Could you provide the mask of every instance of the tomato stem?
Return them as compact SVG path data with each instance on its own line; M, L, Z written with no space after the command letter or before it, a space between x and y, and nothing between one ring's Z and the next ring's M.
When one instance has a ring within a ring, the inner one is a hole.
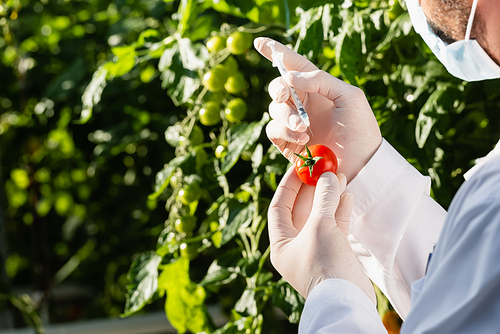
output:
M313 157L307 145L305 145L306 150L307 154L307 157L303 156L299 154L295 153L294 154L298 157L304 162L300 167L300 168L307 167L309 170L311 178L313 173L313 168L314 166L317 162L318 161L324 157L319 156Z

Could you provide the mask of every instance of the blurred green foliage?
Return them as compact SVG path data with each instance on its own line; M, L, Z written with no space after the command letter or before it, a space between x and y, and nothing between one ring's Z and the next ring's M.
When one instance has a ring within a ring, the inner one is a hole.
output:
M364 89L386 139L419 170L433 179L432 194L446 209L463 179L463 173L498 141L500 130L498 80L468 84L450 76L413 31L409 17L397 2L383 0L331 1L268 0L242 1L147 0L85 1L45 0L7 0L0 4L0 185L0 289L0 309L10 309L16 326L28 324L41 330L41 322L59 322L163 309L178 331L232 333L244 331L279 333L297 329L289 323L298 323L303 300L275 273L268 260L268 243L265 231L267 204L287 163L270 145L262 130L268 120L266 85L279 73L252 49L231 56L226 48L210 53L204 44L212 35L227 37L236 30L256 36L267 35L287 44L326 71ZM247 82L243 91L211 93L201 84L204 73L218 65L235 66ZM224 107L235 97L245 100L249 109L243 121L234 124L224 118ZM208 100L221 107L221 120L210 126L199 124L199 111ZM216 329L205 307L209 303L219 303L231 319L223 328ZM175 221L186 215L197 217L196 230L186 233L175 230ZM65 300L58 299L57 290L74 285L80 292ZM179 196L188 186L197 187L192 200ZM281 308L288 321L276 316L275 307Z

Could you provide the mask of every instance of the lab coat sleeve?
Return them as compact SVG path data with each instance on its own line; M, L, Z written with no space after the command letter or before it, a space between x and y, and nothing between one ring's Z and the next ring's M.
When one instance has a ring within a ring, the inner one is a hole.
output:
M378 313L371 300L355 285L347 280L339 279L328 279L318 284L310 293L306 301L299 326L299 334L325 333L376 334L387 334Z
M381 146L365 167L348 185L346 191L352 193L355 199L348 239L369 278L382 290L401 317L405 318L411 307L410 296L412 283L424 276L428 257L439 236L447 212L429 196L430 188L430 178L422 175L399 154L387 141L383 140Z
M413 284L412 297L412 309L402 328L401 333L437 333L442 334L479 333L483 334L499 332L500 296L500 215L500 156L482 166L471 179L464 183L451 204L446 222L429 265L426 277Z

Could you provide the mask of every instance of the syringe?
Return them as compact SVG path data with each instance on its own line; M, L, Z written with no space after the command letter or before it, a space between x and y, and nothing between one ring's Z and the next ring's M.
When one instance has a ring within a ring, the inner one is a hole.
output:
M275 48L275 41L271 41L267 43L267 46L271 48L272 52L271 56L273 61L273 67L277 67L282 77L284 77L287 72L287 70L283 62L283 52L278 52ZM301 119L306 125L310 130L310 123L308 115L305 110L305 109L296 92L291 86L289 86L290 92L298 112ZM311 134L313 135L311 130Z

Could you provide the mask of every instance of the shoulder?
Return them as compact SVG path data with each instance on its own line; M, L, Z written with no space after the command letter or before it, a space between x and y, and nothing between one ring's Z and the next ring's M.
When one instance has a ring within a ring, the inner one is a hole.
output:
M488 225L500 225L498 218L500 214L500 156L490 160L483 166L467 181L462 186L453 200L448 212L447 221L445 228L449 232L458 233L459 236L472 229L482 230Z
M473 175L471 179L465 182L457 195L464 195L460 192L465 192L469 196L473 195L485 200L494 200L500 198L500 156L491 159L485 164Z

